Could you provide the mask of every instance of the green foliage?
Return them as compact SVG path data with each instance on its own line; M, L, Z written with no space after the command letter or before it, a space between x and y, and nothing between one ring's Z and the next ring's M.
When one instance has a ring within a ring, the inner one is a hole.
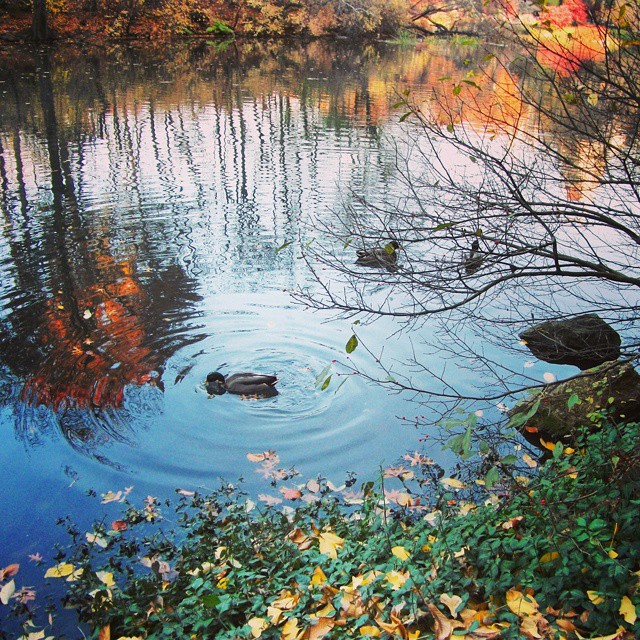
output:
M161 520L157 503L148 498L142 510L129 506L122 518L109 527L99 522L85 538L76 531L66 560L48 573L51 578L74 576L75 581L65 582L67 603L90 628L94 638L107 626L112 636L222 638L279 638L294 638L320 623L328 638L358 637L374 627L386 637L429 638L438 624L449 624L460 633L500 631L503 638L522 637L532 629L563 630L564 637L607 635L621 627L633 638L640 633L635 612L639 605L640 525L637 516L640 500L640 425L603 425L596 433L581 433L575 449L559 445L537 473L522 477L521 460L513 454L504 457L485 474L486 487L472 487L454 478L443 478L443 470L421 454L406 455L411 467L389 467L378 483L368 482L356 493L354 478L338 489L322 478L290 487L295 471L275 470L273 451L248 456L270 471L273 485L285 482L276 495L262 495L259 507L239 488L226 483L210 495L183 493L169 520ZM470 425L450 446L463 453L471 449Z
M217 19L214 19L211 25L206 29L206 33L221 37L226 37L234 35L234 30L221 20ZM275 252L280 250L292 242L287 242Z

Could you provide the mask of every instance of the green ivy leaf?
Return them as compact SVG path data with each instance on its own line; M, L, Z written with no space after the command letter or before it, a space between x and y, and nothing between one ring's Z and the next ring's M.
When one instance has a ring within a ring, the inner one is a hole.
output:
M213 608L218 606L220 603L220 597L214 594L210 594L203 597L202 600L203 605Z
M578 395L574 393L569 398L567 402L567 405L570 410L571 408L577 404L581 404L581 401Z

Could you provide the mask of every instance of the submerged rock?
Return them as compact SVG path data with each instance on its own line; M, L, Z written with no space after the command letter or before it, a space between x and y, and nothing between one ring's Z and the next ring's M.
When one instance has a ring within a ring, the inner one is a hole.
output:
M536 446L540 446L540 438L555 442L561 439L568 439L580 427L594 424L590 416L606 409L614 420L622 422L631 422L640 420L640 376L631 364L626 363L606 363L587 371L582 375L559 384L554 384L533 393L518 403L509 413L511 423L518 427L527 440ZM524 420L528 413L533 413Z
M588 314L564 320L542 322L522 332L520 336L534 356L544 361L555 364L570 364L585 370L619 358L621 339L616 331L596 314Z

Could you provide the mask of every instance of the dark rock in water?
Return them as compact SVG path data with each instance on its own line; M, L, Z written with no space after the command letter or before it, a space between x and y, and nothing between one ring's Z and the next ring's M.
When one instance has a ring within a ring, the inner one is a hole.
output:
M619 422L632 422L640 420L640 376L630 363L613 363L609 362L586 372L579 377L568 380L559 384L554 384L533 393L518 403L509 413L511 423L518 428L526 439L536 446L540 446L540 438L553 442L570 439L579 427L593 425L590 415L606 409L610 417Z
M588 314L560 321L547 321L536 325L521 333L520 337L536 357L549 363L573 365L585 370L620 357L621 338L616 331L596 314Z

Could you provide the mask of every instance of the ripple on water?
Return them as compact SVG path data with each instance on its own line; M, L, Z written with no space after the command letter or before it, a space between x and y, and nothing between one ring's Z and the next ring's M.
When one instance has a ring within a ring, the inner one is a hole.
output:
M335 471L341 475L374 450L381 456L389 455L389 436L387 428L391 407L380 398L357 376L339 377L334 370L331 385L323 392L316 383L317 375L343 350L350 328L342 325L322 323L322 318L285 302L286 297L217 295L205 303L205 338L178 351L168 363L164 375L165 387L163 412L146 418L154 423L141 440L142 457L131 464L170 486L200 485L210 482L212 476L235 477L249 468L245 453L270 449L278 451L285 466L299 465L314 473ZM243 371L278 374L280 395L267 399L245 399L231 394L209 397L204 387L205 376L214 369L226 374Z

